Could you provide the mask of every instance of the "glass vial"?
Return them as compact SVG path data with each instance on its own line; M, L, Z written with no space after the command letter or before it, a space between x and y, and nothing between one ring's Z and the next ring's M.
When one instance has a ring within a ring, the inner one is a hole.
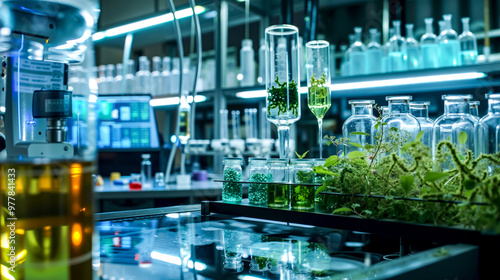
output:
M126 83L125 90L126 93L135 93L136 87L136 78L134 74L135 72L135 64L134 60L130 59L128 62L127 69L127 74L125 75L125 79Z
M407 60L407 50L406 41L401 35L401 23L398 19L393 21L394 34L390 40L389 49L388 54L389 52L388 60L390 71L395 72L401 71L405 71L408 69Z
M478 54L477 49L477 41L475 36L469 29L469 24L470 18L465 17L462 18L463 28L463 32L458 38L460 45L460 59L461 65L472 65L477 63L477 58Z
M171 71L170 73L171 65L171 58L169 57L163 57L162 61L163 65L161 74L161 78L162 82L161 81L162 86L161 91L162 94L168 94L173 93L171 79Z
M155 188L160 189L164 189L166 186L164 174L163 172L157 172L156 174L155 172L154 187Z
M314 185L290 185L290 200L291 208L295 210L310 210L314 209L315 188ZM292 159L291 164L292 182L296 184L314 184L315 174L313 170L313 165L314 163L312 159Z
M287 183L289 183L289 178L288 159L269 159L267 163L269 172L268 180L274 184L268 184L268 206L278 208L289 207L289 189Z
M421 129L424 133L420 141L426 146L431 147L432 143L432 130L434 123L434 121L428 117L428 109L430 105L430 101L416 101L410 103L410 112L419 122Z
M351 106L352 114L344 123L342 127L342 133L344 138L349 138L351 142L357 143L363 146L363 147L367 144L374 145L374 138L376 131L374 127L377 122L376 118L373 115L373 104L376 102L373 100L350 100L349 103ZM348 144L344 146L344 156L347 156L350 152L355 151L360 151L361 149ZM370 134L368 135L361 135L351 134L355 132L360 132Z
M179 107L180 120L179 125L179 138L182 144L186 145L190 137L190 112L191 108L187 100L188 92L184 91L181 96Z
M268 175L267 160L264 158L249 158L249 182L248 193L249 203L257 205L266 205L268 198L268 184L260 184L263 182L268 182Z
M400 137L408 137L407 141L401 144L401 145L398 149L398 154L400 154L400 150L403 144L407 142L415 140L417 135L420 131L420 125L418 121L415 117L410 114L410 102L413 98L410 96L389 96L385 98L388 101L389 113L388 115L383 117L381 121L383 123L387 123L387 125L379 126L379 131L383 130L385 136L382 138L387 139L387 134L396 133L389 130L392 128L397 128L399 132L397 136Z
M171 93L179 93L180 87L180 60L177 56L172 59L172 69L170 73L170 87ZM184 76L183 79L185 78Z
M478 123L477 119L470 114L470 106L469 104L472 98L472 95L443 95L442 98L444 101L444 114L438 118L437 118L433 127L433 142L432 146L433 150L433 156L435 159L438 151L437 145L441 141L449 141L453 144L455 144L459 153L465 155L468 149L475 153L476 139L475 127ZM451 157L443 165L443 169L449 169L451 162ZM464 132L466 134L466 138L464 142Z
M487 94L486 97L488 101L488 111L486 115L480 119L478 130L478 135L481 143L480 152L487 154L494 154L500 152L500 134L499 130L500 124L500 94L497 93L493 94Z
M407 36L406 40L407 56L408 70L420 69L421 68L420 55L420 47L418 42L414 37L413 33L413 29L414 25L412 24L406 24Z
M152 174L151 167L152 165L150 159L150 154L142 154L141 157L142 157L141 166L141 171L140 178L142 186L145 187L152 186Z
M366 55L366 60L367 74L383 73L383 67L382 63L383 53L381 46L378 41L379 34L376 28L369 29L371 41L367 46Z
M162 78L160 68L161 70L161 57L157 56L152 57L153 63L153 70L151 73L151 93L153 97L156 97L161 95L162 83Z
M362 42L362 27L354 27L355 35L355 39L354 43L350 46L349 59L349 66L350 72L349 72L351 76L356 75L361 75L366 74L366 46Z
M113 83L116 90L115 91L115 92L120 93L122 93L122 88L123 74L123 65L122 63L118 63L117 65L116 63L116 76L114 77L114 81Z
M139 59L139 71L137 71L136 76L136 92L139 93L147 94L151 94L151 85L150 76L151 78L150 69L150 64L148 58L145 56L140 56Z
M432 24L433 22L433 18L425 18L424 20L426 27L426 33L422 36L420 40L422 61L422 68L426 69L431 68L439 68L440 59L439 58L439 47L437 37L433 32L433 28Z
M114 93L118 92L114 86L114 77L115 65L112 64L108 64L106 67L106 78L105 76L106 85L107 89L106 90L107 93Z
M438 37L438 41L440 50L440 59L441 61L440 66L443 67L460 66L459 48L460 48L457 34L452 28L451 22L452 16L451 14L444 14L443 17L445 24L444 30L442 31Z
M223 164L224 167L223 172L223 180L228 182L223 182L222 193L222 202L241 202L243 194L241 179L242 181L242 168L243 158L223 158Z

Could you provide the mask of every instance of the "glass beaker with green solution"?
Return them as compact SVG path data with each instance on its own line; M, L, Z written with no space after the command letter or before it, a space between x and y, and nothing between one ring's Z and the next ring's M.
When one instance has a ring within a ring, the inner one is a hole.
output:
M292 159L291 162L292 178L292 182L296 184L302 184L300 185L291 185L290 191L291 203L291 208L295 210L310 210L314 209L315 201L315 188L313 184L315 180L315 174L313 170L313 159Z
M319 157L322 158L322 143L323 139L322 134L322 123L325 115L331 106L330 81L330 72L329 43L326 41L321 40L317 41L311 41L306 44L306 53L307 61L306 68L308 88L308 107L318 120L319 136Z
M288 167L289 159L269 159L267 163L269 171L269 175L268 180L274 184L268 184L268 206L272 207L281 208L289 206L289 196L290 194L288 186L289 180L289 171Z

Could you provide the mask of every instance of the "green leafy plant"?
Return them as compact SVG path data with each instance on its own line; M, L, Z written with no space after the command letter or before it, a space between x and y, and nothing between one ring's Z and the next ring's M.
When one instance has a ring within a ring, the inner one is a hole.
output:
M441 141L436 147L436 156L432 156L430 148L421 143L421 132L414 140L410 139L408 133L395 128L386 129L379 117L376 127L378 131L375 137L375 144L362 145L358 143L352 143L349 139L326 136L332 145L338 146L350 144L361 149L340 157L340 152L327 158L324 165L313 168L315 173L324 175L325 180L322 186L318 188L316 195L324 191L336 192L346 194L361 194L365 196L339 196L329 195L324 197L325 206L334 214L347 215L356 215L366 218L391 219L440 225L459 225L479 230L494 230L500 233L500 171L487 167L500 165L500 153L492 155L482 154L476 157L469 151L463 152L460 148L448 141ZM460 133L458 141L462 146L467 140L467 133ZM431 200L456 201L464 202L459 204L451 203L429 202ZM418 198L422 200L410 201L396 198ZM381 195L384 199L370 198L369 195ZM478 201L488 205L478 205Z
M271 89L268 89L268 98L269 102L268 107L268 115L271 115L271 110L277 108L279 109L277 115L284 114L291 110L291 114L298 115L298 107L299 97L297 85L294 80L288 83L286 82L280 83L278 75L276 76L275 83L279 86L272 86Z

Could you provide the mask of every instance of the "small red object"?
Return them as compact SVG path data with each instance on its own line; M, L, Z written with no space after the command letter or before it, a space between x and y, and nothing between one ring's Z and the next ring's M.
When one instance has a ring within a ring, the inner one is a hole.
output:
M133 181L129 183L129 188L132 190L138 190L142 189L142 186L140 182Z

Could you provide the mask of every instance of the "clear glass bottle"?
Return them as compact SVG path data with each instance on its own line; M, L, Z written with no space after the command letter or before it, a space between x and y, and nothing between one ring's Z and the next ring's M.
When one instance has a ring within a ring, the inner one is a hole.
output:
M451 20L453 15L449 14L446 14L442 16L445 21L445 28L438 37L438 42L440 50L440 66L443 67L460 66L460 61L459 50L460 48L457 34L452 28Z
M402 143L398 149L397 153L399 156L401 152L400 150L403 144L407 142L415 140L417 135L420 131L420 125L418 121L415 117L410 114L410 102L413 98L410 96L387 96L386 99L388 101L389 113L388 115L383 117L381 121L383 123L387 123L387 125L379 126L379 132L383 131L384 135L383 139L388 139L387 135L395 132L389 132L392 127L399 129L398 137L408 137L407 141ZM383 142L387 142L391 140L386 140Z
M174 92L172 89L171 76L171 58L169 57L163 57L162 62L163 66L162 68L161 77L162 83L161 81L162 86L161 91L160 89L161 94L170 94Z
M479 124L477 128L477 132L481 143L480 152L487 154L495 154L500 152L500 135L499 131L500 123L500 94L495 93L493 94L487 94L486 98L488 101L488 111L486 115L480 119ZM489 168L490 174L496 168L499 166L490 166Z
M383 53L381 46L378 41L379 34L376 28L369 29L371 41L367 46L366 53L366 65L367 71L366 69L367 74L374 74L383 72L383 67L382 63Z
M439 32L438 34L442 34L440 33L443 32L446 28L446 22L444 20L440 20L439 22L438 20Z
M125 93L136 93L136 78L134 74L135 72L135 63L133 59L130 59L128 62L127 69L127 73L125 76Z
M350 46L349 59L349 67L351 76L357 75L361 75L366 74L366 46L362 42L362 27L354 27L355 35L355 39L354 43Z
M163 172L156 172L155 175L154 188L159 189L165 189L166 186L164 174Z
M191 108L187 100L188 93L189 92L186 91L182 92L181 97L179 104L179 112L180 116L179 129L179 138L182 144L186 145L190 137L190 112Z
M401 23L398 19L393 21L394 32L394 36L391 37L389 42L390 42L388 53L388 59L389 67L392 72L405 71L408 69L407 60L407 50L406 41L401 35Z
M269 172L268 180L274 184L268 184L268 206L278 208L289 207L289 195L290 195L288 183L289 183L289 176L288 159L268 159L267 164Z
M315 203L315 189L314 185L291 185L290 188L290 204L292 209L297 210L313 210ZM313 165L314 163L312 159L292 159L291 164L292 182L296 184L314 184L315 174L313 170Z
M373 115L373 104L376 102L373 100L350 100L349 103L351 105L352 115L343 123L342 130L343 138L349 138L350 142L357 143L363 146L367 144L374 145L374 138L376 131L374 127L377 122L376 118ZM344 156L347 156L350 152L355 151L359 151L362 149L348 144L344 146ZM371 136L363 135L353 135L354 132L360 132L369 134Z
M172 59L172 69L170 73L170 87L171 93L179 93L180 87L180 83L179 79L180 73L180 60L177 56ZM184 76L183 79L185 78Z
M118 63L117 65L116 63L116 75L114 78L114 86L116 90L115 92L120 93L122 93L121 89L122 85L123 77L123 65L122 63Z
M478 108L479 110L480 101L470 101L469 105L470 107L470 114L474 117L479 121L480 117L479 116Z
M437 37L433 32L433 28L432 24L433 22L433 18L425 18L424 20L426 27L426 33L422 36L420 40L422 61L422 68L426 69L431 68L439 68L440 59L439 58L439 47Z
M410 113L419 121L421 129L424 133L421 139L421 142L431 148L432 142L432 129L434 124L433 120L429 118L428 113L428 109L430 105L430 101L416 101L410 103Z
M242 47L240 51L240 62L241 72L243 76L240 85L243 86L255 86L255 70L254 51L252 47L252 39L243 39L242 42Z
M433 150L433 157L436 158L437 152L437 146L440 141L449 141L453 144L457 145L457 151L461 154L465 155L468 149L477 154L476 147L476 142L477 138L475 129L478 123L477 119L470 114L470 106L469 104L472 98L472 95L443 95L442 98L444 101L444 114L438 118L437 118L433 127L433 142L432 146ZM451 167L452 161L449 155L441 167L444 169L448 169ZM463 131L467 136L464 142L464 140Z
M248 193L249 203L257 205L267 205L268 195L268 184L261 184L261 182L268 182L268 176L269 171L267 165L267 158L250 158L248 167L249 169L249 182Z
M475 36L471 31L470 33L469 24L470 19L469 17L462 18L463 28L463 32L458 38L460 45L460 59L461 65L472 65L477 63L477 58L478 54L477 47L477 41Z
M420 47L418 41L414 38L413 29L414 25L412 24L406 24L407 35L406 40L407 56L408 70L419 69L421 68L421 62Z
M346 45L341 45L340 48L342 55L341 63L341 67L340 72L341 76L348 76L350 75L349 70L348 50L348 46Z
M228 182L223 182L222 193L222 202L241 202L243 194L242 185L242 168L243 158L227 158L227 157L223 159L223 180Z
M160 71L162 62L161 61L161 57L157 56L152 57L153 63L153 70L151 73L151 93L153 97L156 97L161 95L162 84L161 69Z
M389 28L389 40L385 41L387 42L380 47L382 47L383 55L382 62L383 72L385 73L392 72L392 70L391 66L389 62L389 56L390 40L394 35L394 28Z
M141 172L140 177L141 183L143 187L151 187L152 185L152 173L151 169L152 165L150 159L151 155L149 154L142 154L141 157L142 157L141 166Z
M148 56L140 56L139 59L139 69L136 74L136 92L139 93L147 94L151 94L151 83L150 78L151 76L149 66L149 61L147 57Z

